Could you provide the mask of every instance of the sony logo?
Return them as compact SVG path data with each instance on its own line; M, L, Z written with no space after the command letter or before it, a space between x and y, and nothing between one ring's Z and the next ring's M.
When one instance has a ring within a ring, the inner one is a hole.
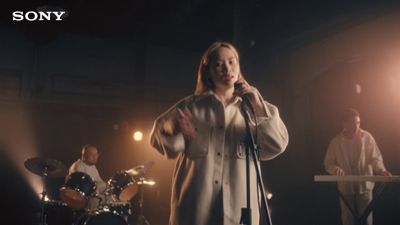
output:
M48 21L52 20L61 21L63 16L66 12L67 11L38 11L40 12L32 11L25 12L21 11L15 11L12 13L13 19L13 21L21 21L25 20L30 21Z

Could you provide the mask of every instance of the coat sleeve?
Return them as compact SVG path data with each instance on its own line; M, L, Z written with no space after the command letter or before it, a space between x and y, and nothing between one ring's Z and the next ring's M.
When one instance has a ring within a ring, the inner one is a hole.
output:
M329 144L326 154L325 153L324 164L325 169L329 174L334 175L335 175L335 171L338 166L337 164L337 160L335 154L336 150L337 152L338 145L335 136L334 140L333 138Z
M386 171L386 169L384 165L382 156L378 146L377 145L375 140L372 135L369 134L368 137L368 144L367 148L371 148L369 150L370 154L370 158L369 162L371 165L374 171L374 172L379 174L381 172Z
M150 141L152 146L159 152L167 158L170 159L176 158L179 154L184 151L185 147L185 141L184 137L182 133L177 133L174 135L166 135L163 131L166 123L174 124L173 120L178 115L177 108L184 108L186 101L185 99L176 104L164 113L157 118L154 123L153 129L152 129Z
M288 144L289 139L287 130L285 125L280 117L279 112L277 107L263 100L266 117L257 117L257 129L258 134L257 139L261 148L260 153L260 160L268 160L274 158L283 152L286 148ZM251 123L255 124L254 122Z

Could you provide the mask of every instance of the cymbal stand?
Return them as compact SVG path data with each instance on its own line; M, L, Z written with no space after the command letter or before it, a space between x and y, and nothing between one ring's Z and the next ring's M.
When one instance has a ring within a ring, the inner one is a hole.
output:
M47 193L45 189L45 179L47 175L47 172L48 168L49 167L45 166L42 174L43 176L42 182L43 188L42 192L39 194L41 194L40 205L41 205L40 220L39 225L47 225L47 215L45 213L45 208L44 210L45 204L45 202Z
M143 184L144 178L140 178L140 179L142 182L139 186L140 195L139 198L138 202L139 204L139 213L137 225L150 225L150 224L146 218L144 217L143 212L143 192L144 182Z

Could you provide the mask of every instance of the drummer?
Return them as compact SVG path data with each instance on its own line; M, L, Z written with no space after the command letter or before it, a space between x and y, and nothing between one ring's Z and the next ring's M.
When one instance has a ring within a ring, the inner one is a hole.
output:
M98 197L99 195L103 201L105 196L103 194L106 189L106 184L101 177L97 169L96 164L99 158L99 154L98 150L96 146L89 144L87 144L82 147L81 158L76 161L70 166L69 171L69 175L75 172L81 172L85 173L91 177L94 181L96 185L96 193ZM95 199L90 199L88 205L87 209L96 209L99 204L99 198L93 198Z

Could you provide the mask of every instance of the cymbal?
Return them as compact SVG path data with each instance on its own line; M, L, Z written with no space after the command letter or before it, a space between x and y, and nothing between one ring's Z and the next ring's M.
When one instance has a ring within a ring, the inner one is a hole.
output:
M152 186L156 184L157 183L153 180L150 180L142 178L141 178L136 182L140 185L147 185Z
M127 173L132 176L141 176L148 172L150 168L154 165L154 161L147 161L142 164L132 168L128 170L126 170Z
M29 159L24 162L24 166L31 172L35 174L40 176L53 178L62 177L66 175L67 173L67 168L59 161L53 159L47 158L38 157L34 157Z

